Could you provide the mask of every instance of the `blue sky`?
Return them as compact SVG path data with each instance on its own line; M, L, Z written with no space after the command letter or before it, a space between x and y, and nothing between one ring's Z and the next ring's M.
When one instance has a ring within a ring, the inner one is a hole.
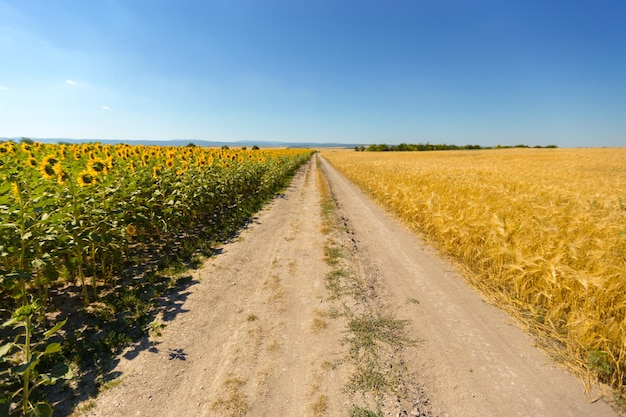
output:
M0 0L0 137L67 138L254 140L361 143L430 143L501 145L626 146L626 0L553 1L491 0L218 0L190 1L140 0Z

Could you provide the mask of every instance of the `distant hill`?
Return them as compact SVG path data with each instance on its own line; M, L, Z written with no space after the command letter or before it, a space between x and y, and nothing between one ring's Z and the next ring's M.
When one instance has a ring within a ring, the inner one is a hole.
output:
M286 147L287 148L353 148L358 145L353 144L337 143L294 142L268 141L235 141L231 142L221 141L212 141L192 139L154 140L110 139L82 139L60 138L28 138L38 142L49 143L83 143L87 142L107 144L112 144L127 143L133 145L183 146L193 143L198 146L211 147L219 147L226 146L236 148L245 146L250 147L255 145L261 148ZM0 141L12 140L18 143L21 138L0 138Z

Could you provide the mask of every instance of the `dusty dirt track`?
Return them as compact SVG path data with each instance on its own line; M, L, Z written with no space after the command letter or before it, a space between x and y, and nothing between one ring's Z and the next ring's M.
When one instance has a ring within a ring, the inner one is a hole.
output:
M617 416L603 400L589 402L598 392L584 393L582 382L563 371L534 346L531 339L515 326L510 318L477 296L456 272L334 170L318 156L303 168L283 195L275 199L235 241L224 246L222 252L209 260L201 270L193 272L199 283L191 287L181 314L168 324L154 346L128 358L122 358L115 371L120 373L119 384L101 393L96 400L75 415L106 416L348 416L359 395L346 387L356 367L347 342L346 318L336 313L338 304L355 311L370 308L378 315L387 314L406 321L406 333L416 344L396 347L380 354L380 360L400 371L397 377L404 387L402 399L387 395L382 408L384 415L474 416ZM344 261L368 287L368 299L333 300L328 288L329 264L327 251L329 238L343 244ZM343 230L332 233L325 229L321 213L316 159L329 183Z

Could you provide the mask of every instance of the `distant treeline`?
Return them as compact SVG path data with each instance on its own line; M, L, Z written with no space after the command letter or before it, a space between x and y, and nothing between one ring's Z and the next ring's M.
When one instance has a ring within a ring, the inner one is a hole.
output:
M429 151L452 150L469 150L492 149L517 148L531 148L531 146L520 144L512 146L504 145L498 145L494 147L483 147L479 145L468 145L460 146L456 145L423 143L411 144L402 143L398 145L376 144L372 144L368 146L363 145L354 147L355 151L371 151L375 152L386 151ZM534 148L557 148L557 145L548 145L546 146L534 146Z

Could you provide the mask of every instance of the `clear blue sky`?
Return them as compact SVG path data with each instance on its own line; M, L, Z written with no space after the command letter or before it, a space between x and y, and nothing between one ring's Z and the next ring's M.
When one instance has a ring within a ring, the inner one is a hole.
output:
M267 140L360 143L430 143L501 145L626 146L626 0L552 0L223 0L185 1L143 0L0 0L0 137L36 137L146 139Z

